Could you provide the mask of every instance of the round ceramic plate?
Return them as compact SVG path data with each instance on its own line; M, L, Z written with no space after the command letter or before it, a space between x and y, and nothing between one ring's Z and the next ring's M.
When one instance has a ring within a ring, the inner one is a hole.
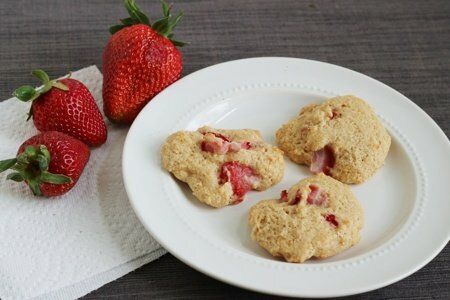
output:
M430 261L448 242L450 234L450 143L445 135L429 116L404 96L380 82L359 73L331 64L295 58L255 58L228 62L206 68L183 78L156 96L141 112L131 127L125 143L123 155L123 174L125 185L131 204L144 226L168 251L187 264L212 277L237 286L266 293L289 296L318 297L340 296L364 292L388 285L413 273ZM250 128L260 130L265 140L275 144L275 131L284 123L295 116L302 107L312 102L320 102L334 95L354 94L366 100L374 109L392 137L392 144L385 165L367 182L351 187L364 208L365 222L360 243L338 255L325 260L310 260L302 264L287 263L272 257L250 239L247 217L250 207L262 199L279 198L279 192L311 174L306 167L293 164L286 158L285 178L277 185L263 192L250 192L241 204L218 209L208 207L195 199L186 184L177 181L161 167L160 147L170 134L179 130L194 130L204 125L229 129Z

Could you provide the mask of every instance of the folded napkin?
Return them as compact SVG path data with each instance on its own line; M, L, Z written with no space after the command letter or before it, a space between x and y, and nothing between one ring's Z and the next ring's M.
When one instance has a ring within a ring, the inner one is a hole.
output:
M108 123L108 140L103 146L91 150L91 158L77 184L69 193L60 197L47 199L34 197L25 185L6 180L6 172L0 174L0 299L73 299L82 296L166 253L140 224L129 203L123 185L121 171L121 153L127 129L115 127ZM14 157L19 146L23 141L37 133L32 121L25 122L29 104L11 99L0 103L0 160ZM101 94L102 76L95 65L73 73L72 77L84 83L91 92L100 108L102 99Z

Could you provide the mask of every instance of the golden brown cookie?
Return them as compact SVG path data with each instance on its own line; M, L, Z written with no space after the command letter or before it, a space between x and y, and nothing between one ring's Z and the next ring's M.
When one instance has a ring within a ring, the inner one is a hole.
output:
M321 104L311 104L301 109L298 116L281 127L276 134L277 144L291 160L297 163L309 165L313 173L323 172L345 183L359 183L363 182L373 175L383 164L387 155L391 142L391 138L369 105L361 99L350 95L332 98Z
M168 137L162 148L162 166L180 180L187 183L197 198L202 202L214 207L221 207L242 201L246 193L250 190L262 191L276 184L282 179L284 172L284 160L282 150L263 141L259 131L247 129L237 130L223 130L203 127L195 131L179 131Z
M348 186L322 173L302 180L287 191L282 191L280 199L262 201L252 207L249 216L249 223L251 230L251 237L271 254L276 257L281 257L290 262L302 262L313 257L322 258L333 256L358 243L360 239L360 231L363 226L363 210Z

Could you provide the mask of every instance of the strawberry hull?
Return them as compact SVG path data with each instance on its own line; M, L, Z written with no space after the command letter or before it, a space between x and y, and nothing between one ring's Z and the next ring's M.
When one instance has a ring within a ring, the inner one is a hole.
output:
M27 146L33 146L37 148L41 145L46 146L51 155L50 163L48 167L48 171L54 174L60 174L70 177L71 181L70 183L62 184L40 183L40 189L43 196L49 197L62 195L72 189L77 182L89 160L90 154L90 150L84 143L65 134L54 131L50 131L39 134L32 137L23 143L16 154L19 155L24 152Z

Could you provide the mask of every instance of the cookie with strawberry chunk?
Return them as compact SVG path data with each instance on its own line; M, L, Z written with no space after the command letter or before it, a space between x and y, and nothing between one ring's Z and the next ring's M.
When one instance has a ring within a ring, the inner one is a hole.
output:
M291 160L299 164L309 165L312 172L316 174L322 172L342 182L351 184L363 182L373 175L383 164L391 144L391 137L378 119L371 107L363 100L351 95L332 98L321 104L310 104L302 109L297 117L282 126L276 133L277 144Z
M197 198L204 203L217 208L241 202L248 191L253 190L262 191L276 184L282 179L284 172L284 160L282 151L276 147L264 142L259 131L249 129L235 130L223 130L203 127L195 131L179 131L169 136L162 147L162 163L164 168L180 180L187 183Z
M251 229L251 238L268 251L272 256L284 258L286 261L300 263L311 258L326 258L337 254L359 242L364 217L362 208L348 186L330 177L322 173L302 180L287 191L282 191L279 199L261 201L251 208L249 216L249 225Z

